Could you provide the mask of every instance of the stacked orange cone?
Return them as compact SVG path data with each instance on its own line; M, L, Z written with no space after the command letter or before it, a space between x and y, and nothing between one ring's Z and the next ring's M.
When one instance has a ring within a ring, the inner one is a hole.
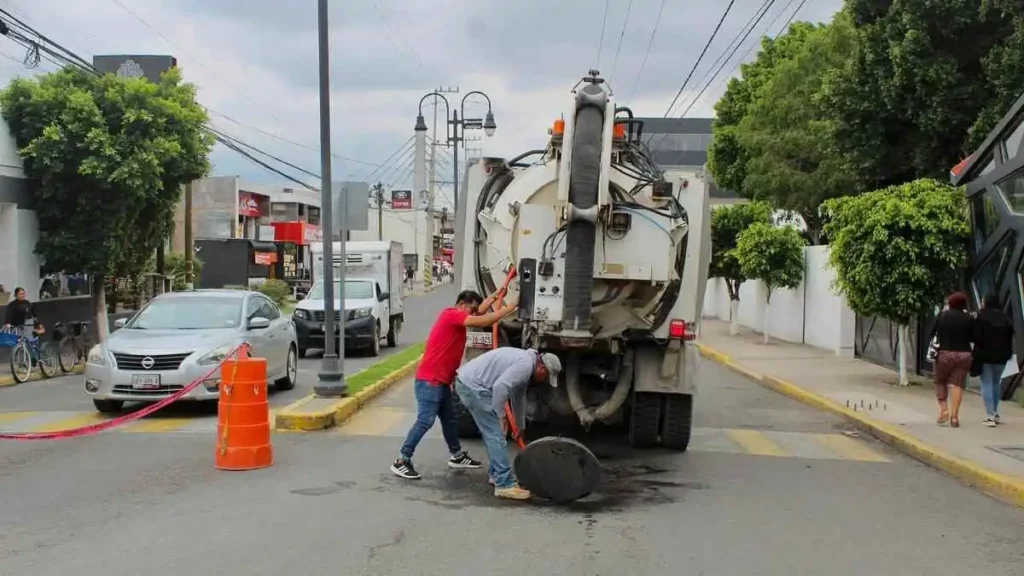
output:
M268 395L266 359L249 357L247 347L242 347L237 357L226 360L221 369L221 381L218 411L218 444L214 463L217 469L238 471L266 468L273 465L273 452L271 444L271 431Z

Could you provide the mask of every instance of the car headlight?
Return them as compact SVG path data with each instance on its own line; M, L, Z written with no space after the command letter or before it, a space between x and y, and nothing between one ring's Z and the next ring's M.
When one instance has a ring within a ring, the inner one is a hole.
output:
M309 312L303 309L295 309L293 313L294 317L299 318L305 320L309 320L310 316Z
M373 311L372 307L365 307L363 308L353 309L348 311L348 319L354 319L361 318L371 316Z
M87 363L102 366L106 365L106 354L101 344L97 344L90 349L87 356Z
M231 346L222 346L208 353L198 360L197 364L200 366L206 366L219 364L225 360L233 349Z

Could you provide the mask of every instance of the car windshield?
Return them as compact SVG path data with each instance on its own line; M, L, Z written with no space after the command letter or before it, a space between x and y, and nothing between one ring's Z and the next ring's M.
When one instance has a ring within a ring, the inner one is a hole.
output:
M144 330L182 330L227 329L238 327L240 322L242 298L209 297L190 296L186 297L159 298L155 299L142 309L125 328Z
M355 280L345 282L345 297L348 299L365 299L374 297L373 283L368 281ZM318 281L312 287L307 297L310 299L320 300L324 298L323 291L323 281ZM334 283L335 297L338 297L340 290L340 282L336 281Z

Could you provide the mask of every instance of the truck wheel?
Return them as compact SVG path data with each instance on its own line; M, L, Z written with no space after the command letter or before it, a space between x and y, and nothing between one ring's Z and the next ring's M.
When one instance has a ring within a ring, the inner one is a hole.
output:
M657 444L659 430L661 407L661 399L659 394L634 392L632 402L629 427L629 445L640 448L652 447Z
M662 443L665 447L673 450L686 451L691 437L692 425L693 399L692 395L665 394L664 399L665 407L661 433Z
M387 338L387 345L389 348L393 348L397 346L397 338L398 332L401 327L401 322L396 319L391 319L390 321L389 330Z
M479 438L481 434L469 410L464 406L455 390L453 388L452 395L455 415L457 420L458 436L465 439Z
M379 356L380 352L380 329L379 325L375 324L371 343L369 350L370 355L374 357Z

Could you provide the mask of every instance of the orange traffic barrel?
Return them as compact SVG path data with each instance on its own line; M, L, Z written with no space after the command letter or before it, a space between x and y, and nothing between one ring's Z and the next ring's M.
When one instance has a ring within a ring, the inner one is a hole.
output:
M273 452L271 444L271 430L268 398L267 369L266 359L249 357L242 351L237 358L231 358L225 361L221 369L221 380L218 411L218 443L215 459L215 468L225 470L252 470L273 466Z

